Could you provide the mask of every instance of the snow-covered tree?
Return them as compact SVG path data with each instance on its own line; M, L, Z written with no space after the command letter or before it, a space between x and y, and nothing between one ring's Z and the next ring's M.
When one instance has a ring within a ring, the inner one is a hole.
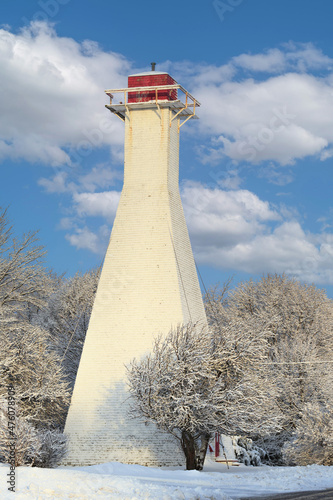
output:
M12 236L12 228L9 224L6 211L0 209L0 402L3 409L7 399L8 386L12 384L15 395L16 418L21 432L22 450L26 449L28 454L38 454L33 444L36 434L43 430L52 429L62 425L69 399L68 384L64 378L60 357L56 351L55 345L47 331L36 324L38 313L46 304L48 298L55 288L56 277L44 268L42 261L45 252L38 242L37 233L29 233L19 240Z
M262 439L260 445L264 445L272 458L281 458L281 449L284 443L296 429L306 404L315 402L319 404L332 399L333 380L332 375L333 370L327 368L332 360L333 334L333 303L322 290L301 283L284 275L267 275L257 282L251 280L240 284L227 297L224 289L221 294L216 290L210 291L206 297L206 309L210 324L223 335L223 328L231 322L237 322L241 337L247 338L249 326L255 317L256 323L254 335L262 336L262 331L266 331L266 359L263 360L266 376L274 386L272 395L282 414L281 423L283 430L267 439Z
M50 297L46 306L38 313L38 324L48 331L52 340L62 361L66 377L72 388L74 385L75 379L89 322L91 312L100 274L100 269L96 269L83 274L78 273L72 278L62 280L58 288Z
M49 293L50 279L49 274L44 268L42 264L42 260L45 253L43 247L38 244L37 232L25 234L21 241L12 236L12 228L9 224L6 210L0 210L0 310L4 311L6 307L6 313L14 312L17 319L23 316L28 306L42 307L45 303L45 296Z
M216 430L226 434L243 434L255 430L263 432L270 432L279 428L279 413L270 396L270 384L260 369L260 361L264 359L267 340L263 328L260 335L254 335L256 328L256 321L254 317L249 324L245 335L240 335L239 325L235 322L229 324L227 328L219 330L219 334L193 324L181 325L164 338L160 337L156 339L152 353L139 360L133 360L128 369L129 390L133 398L132 415L156 423L158 427L174 435L179 441L186 457L186 465L188 469L202 469L209 439Z
M54 427L62 426L69 402L69 393L68 384L65 380L61 365L61 360L58 354L52 347L48 333L44 330L28 323L9 318L2 319L0 312L1 331L0 336L0 399L7 398L7 388L11 383L14 387L17 410L21 418L25 418L36 426L50 426Z
M4 403L0 409L0 461L13 464L13 459L15 466L29 465L34 466L51 468L57 466L65 455L67 450L66 436L57 430L37 428L19 414L15 415L13 431L9 430L8 425L8 414Z
M312 464L327 465L333 465L333 409L332 404L321 404L317 402L313 404L308 403L303 409L301 418L297 424L296 430L293 434L291 440L286 443L283 448L283 456L286 463L290 465L308 465Z

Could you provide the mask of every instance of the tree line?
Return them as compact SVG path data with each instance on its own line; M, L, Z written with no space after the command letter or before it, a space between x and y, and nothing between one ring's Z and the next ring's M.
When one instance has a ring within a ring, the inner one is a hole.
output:
M192 325L180 326L164 338L157 338L152 353L139 360L133 360L129 368L130 389L133 397L132 413L148 422L152 421L178 438L187 459L187 467L201 469L209 441L216 431L228 435L249 436L261 450L263 460L270 465L306 465L312 463L328 465L333 464L332 416L333 376L332 363L333 303L323 291L283 275L266 275L258 281L248 280L229 291L229 282L220 289L214 288L206 293L205 302L209 328Z
M157 336L151 353L140 359L134 359L128 366L128 383L132 401L131 416L154 424L174 435L184 452L187 469L202 469L208 443L216 431L251 438L262 454L262 459L267 463L277 465L333 464L332 383L333 302L324 291L283 275L265 275L258 281L250 280L232 287L231 282L209 290L204 297L209 327L198 324L179 325L166 336ZM43 467L51 467L58 464L66 452L66 440L63 430L99 277L99 268L68 279L49 270L44 265L45 250L39 245L37 233L27 233L19 240L14 237L6 210L0 210L0 461L8 462L8 386L15 387L16 427L16 465L28 464Z
M8 387L13 387L15 392L13 399L15 403L15 454L16 465L28 464L44 467L55 466L62 458L66 452L66 439L63 433L63 429L93 302L98 280L99 270L94 270L68 279L47 269L44 265L45 249L39 245L37 232L24 234L21 239L14 238L6 209L0 211L0 461L7 462L9 458L8 413Z

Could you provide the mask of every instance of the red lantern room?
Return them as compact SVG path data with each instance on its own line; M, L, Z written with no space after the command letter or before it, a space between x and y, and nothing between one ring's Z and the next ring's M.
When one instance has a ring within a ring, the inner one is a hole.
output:
M165 89L165 87L172 85L176 85L177 83L168 73L151 71L152 72L148 72L128 76L128 88L139 87L153 87L160 86L164 88L157 91L157 99L170 101L177 100L177 89ZM141 102L148 102L156 99L156 91L143 91L141 92L129 92L128 97L128 103Z
M105 106L112 112L117 115L123 122L131 110L155 107L160 108L168 107L174 111L174 115L171 120L176 118L183 123L179 127L191 118L197 118L196 109L201 104L192 95L172 78L168 73L155 71L155 63L152 63L152 71L130 75L128 78L128 88L104 90L110 98L110 104ZM114 93L123 93L123 100L117 102L113 102ZM180 101L179 92L184 99L185 102Z

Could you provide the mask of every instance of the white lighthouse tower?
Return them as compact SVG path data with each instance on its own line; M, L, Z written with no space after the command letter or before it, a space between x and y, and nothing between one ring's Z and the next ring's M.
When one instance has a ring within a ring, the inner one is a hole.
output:
M154 338L160 334L165 335L178 324L192 322L206 326L206 317L179 192L179 134L181 126L191 118L195 118L199 102L168 74L153 71L129 76L128 88L104 91L110 96L110 105L105 106L125 122L125 161L124 184L98 287L64 432L69 436L69 453L65 463L72 465L88 465L113 461L154 466L167 466L184 465L185 459L176 439L158 429L152 424L147 425L128 417L128 394L126 382L126 366L134 357L138 359L151 350ZM115 93L120 93L121 102L113 103Z

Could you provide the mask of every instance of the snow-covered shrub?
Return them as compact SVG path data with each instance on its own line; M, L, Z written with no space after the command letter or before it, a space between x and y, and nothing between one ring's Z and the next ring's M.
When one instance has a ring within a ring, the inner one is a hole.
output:
M331 404L315 404L307 404L302 413L302 416L290 441L285 444L283 448L283 455L285 462L289 465L308 465L312 464L325 465L333 465L333 408Z
M8 414L5 408L1 408L0 413L0 458L2 462L10 463L13 456L15 456L15 466L26 465L32 465L35 459L40 456L41 446L41 442L37 431L32 424L16 415L16 416L12 433L11 435L8 429ZM15 450L15 454L11 453L12 448Z
M11 459L15 456L15 466L26 465L51 468L57 466L65 455L67 450L66 445L66 436L59 431L39 428L35 428L28 420L23 418L16 414L13 423L14 425L11 433L8 428L8 413L4 405L0 410L0 462L11 463ZM14 449L14 453L10 452Z
M267 453L261 448L253 443L252 439L246 437L238 436L232 436L232 443L234 450L236 458L241 462L248 466L251 465L258 466L262 464L262 459L264 459Z
M256 446L264 450L264 455L261 460L263 464L274 466L280 466L285 464L282 454L282 449L285 443L290 440L291 434L290 432L283 431L283 432L276 434L256 438L254 442Z
M40 440L40 449L38 454L34 462L34 466L45 468L53 468L60 464L62 460L65 456L67 452L67 440L65 435L61 432L57 430L40 430L38 435Z

